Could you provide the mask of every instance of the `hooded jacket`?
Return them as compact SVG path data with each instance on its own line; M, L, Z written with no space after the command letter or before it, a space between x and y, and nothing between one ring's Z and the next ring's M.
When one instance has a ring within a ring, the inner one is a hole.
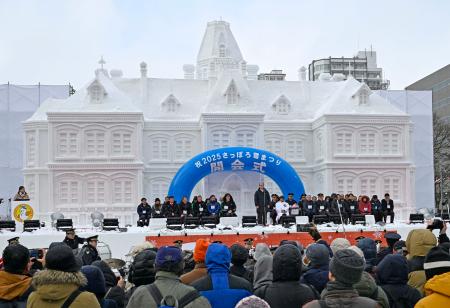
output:
M372 239L368 238L364 238L360 240L359 239L357 246L359 248L362 250L366 262L365 271L371 273L373 272L373 267L376 266L376 262L377 252L376 242Z
M229 249L225 245L214 243L208 246L205 262L209 275L198 280L192 284L201 294L207 298L213 308L232 308L243 298L252 295L252 286L248 281L242 278L230 275L229 270L231 259L231 254Z
M365 297L370 298L378 302L379 306L383 308L389 308L389 301L386 294L381 287L377 285L375 279L367 272L363 272L361 279L358 283L354 284L353 286L361 297Z
M273 283L269 285L262 296L264 300L266 300L272 308L295 308L300 307L308 302L318 298L318 294L312 286L308 286L299 282L302 272L302 260L300 251L295 245L287 244L279 247L275 252L273 259Z
M450 272L448 272L443 274L435 276L426 282L424 290L425 290L426 297L422 299L416 304L415 308L444 307L450 307Z
M253 259L257 261L257 260L263 256L272 256L271 252L267 244L263 243L258 243L255 248L255 250L253 254Z
M426 281L425 270L424 272L423 265L425 256L426 256L431 248L436 246L437 240L434 234L430 230L424 229L417 229L409 232L406 241L406 246L408 253L408 265L409 269L408 284L409 285L419 290L420 293L423 294L423 288Z
M31 277L24 275L13 274L5 271L0 271L0 308L13 307L25 307L27 299L32 290L31 285Z
M390 307L400 307L404 308L413 307L420 300L421 296L418 290L408 285L407 286L408 278L408 265L406 259L401 255L387 255L380 263L377 267L376 272L379 283L388 297L389 301Z
M273 257L265 255L259 258L256 263L254 269L254 277L253 286L254 294L258 296L263 295L262 291L269 285L272 283L273 277L273 273L272 269L273 265Z
M36 291L32 292L29 297L27 303L27 308L60 308L67 298L76 290L83 286L87 285L87 280L81 272L72 273L53 270L43 270L35 274L32 280L32 285ZM74 301L70 307L71 308L100 308L100 305L95 295L89 292L82 292Z
M329 252L327 246L320 244L313 244L307 247L306 253L306 257L310 262L308 265L307 269L303 274L300 280L300 282L309 284L315 287L315 288L320 294L325 287L328 281L329 265Z

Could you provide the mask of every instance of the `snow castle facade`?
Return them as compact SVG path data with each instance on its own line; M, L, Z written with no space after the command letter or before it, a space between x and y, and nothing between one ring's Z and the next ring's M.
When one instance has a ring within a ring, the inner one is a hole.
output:
M415 207L414 182L415 170L411 157L411 137L412 125L409 115L401 111L370 90L365 84L339 74L321 76L318 81L306 81L306 69L300 68L298 81L279 81L257 80L257 65L247 65L226 21L209 22L198 54L196 65L183 65L184 79L149 78L146 63L140 63L140 78L125 78L119 70L106 71L102 66L88 84L66 100L47 100L24 125L25 143L24 174L26 187L43 220L58 211L74 219L75 224L90 223L90 213L100 211L107 217L119 217L122 224L132 224L136 222L135 211L141 197L146 196L152 204L155 197L164 198L173 177L182 164L195 155L208 149L230 146L245 146L265 149L281 156L291 163L303 180L307 193L353 193L366 195L390 193L397 206L406 212ZM197 185L193 195L221 195L229 191L237 202L240 214L254 214L253 195L261 178L257 173L238 172L234 173L220 173L209 176ZM278 192L277 185L267 178L265 182L269 192Z

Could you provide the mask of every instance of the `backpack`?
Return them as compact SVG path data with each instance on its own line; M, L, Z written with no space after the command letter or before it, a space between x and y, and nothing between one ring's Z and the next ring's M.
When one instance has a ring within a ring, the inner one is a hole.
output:
M160 291L156 285L152 284L147 286L147 289L155 301L158 307L163 308L171 308L175 307L182 308L184 307L196 299L200 297L200 295L197 290L190 291L179 300L177 300L174 296L170 295L163 297Z

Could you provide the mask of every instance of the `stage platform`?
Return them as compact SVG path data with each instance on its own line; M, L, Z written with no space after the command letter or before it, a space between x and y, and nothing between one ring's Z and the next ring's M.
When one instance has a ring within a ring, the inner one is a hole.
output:
M99 234L99 240L107 245L111 251L112 257L124 259L132 247L141 243L146 240L152 242L157 246L172 244L174 240L183 239L183 249L192 249L197 238L208 238L212 241L221 241L226 244L241 243L248 238L253 238L255 243L264 242L270 245L278 245L281 239L298 240L304 245L311 243L312 239L307 232L296 232L295 225L288 229L281 226L258 226L250 228L236 227L231 228L220 225L213 229L200 227L196 229L174 230L165 229L153 230L147 227L129 227L126 232L112 231L103 231L89 227L76 227L79 236L83 237L94 234ZM346 237L354 244L355 238L361 235L375 239L383 240L385 232L394 231L399 233L405 241L409 231L413 229L421 229L426 228L426 224L409 224L402 222L382 226L376 225L371 226L355 225L345 225L345 232L341 225L322 224L317 227L323 238L329 243L336 237ZM65 236L64 232L48 228L44 228L31 232L12 232L6 231L0 233L0 247L2 251L7 244L7 240L15 236L20 236L20 242L29 248L47 248L51 242L62 241Z

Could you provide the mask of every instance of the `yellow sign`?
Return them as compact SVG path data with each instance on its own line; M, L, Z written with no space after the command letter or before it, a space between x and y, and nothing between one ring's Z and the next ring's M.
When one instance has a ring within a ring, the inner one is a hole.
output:
M34 211L32 207L28 204L24 203L20 203L14 208L13 213L14 219L19 222L23 223L24 220L30 220L32 219L34 215Z

